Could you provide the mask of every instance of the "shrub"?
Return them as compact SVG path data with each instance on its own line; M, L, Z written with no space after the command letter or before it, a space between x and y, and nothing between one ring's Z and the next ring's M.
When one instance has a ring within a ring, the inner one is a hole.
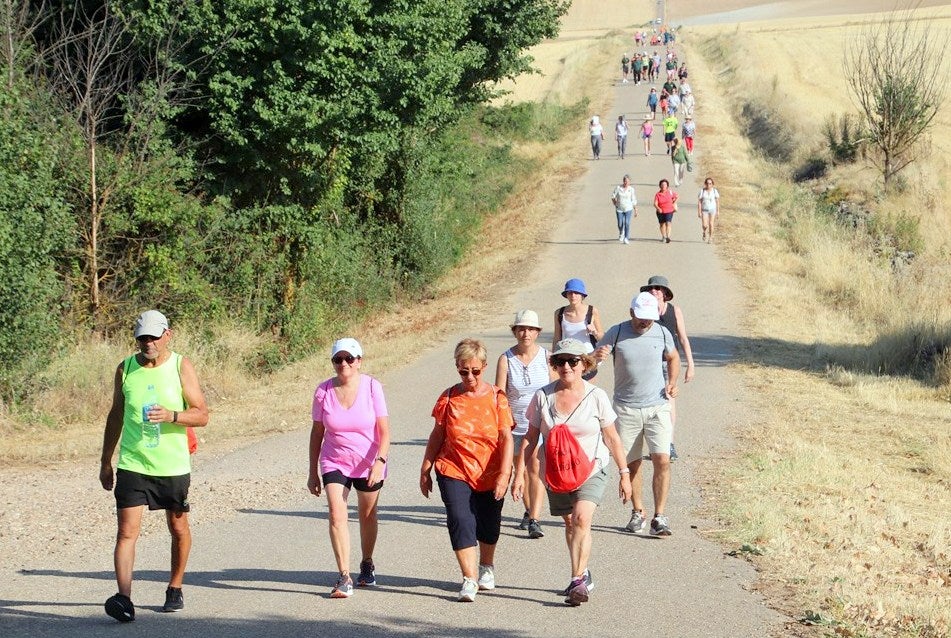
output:
M842 114L837 117L833 115L829 116L824 124L822 132L834 164L842 164L851 163L856 160L862 142L863 134L858 120L853 114Z

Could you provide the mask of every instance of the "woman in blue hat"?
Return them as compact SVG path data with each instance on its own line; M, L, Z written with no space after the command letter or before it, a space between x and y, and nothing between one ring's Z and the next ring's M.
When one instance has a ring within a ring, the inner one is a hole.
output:
M559 308L555 311L553 347L560 341L564 339L575 339L585 344L587 354L592 353L597 342L604 334L598 309L585 302L587 295L586 287L583 281L577 278L567 280L562 294L568 301L568 305ZM597 372L596 368L591 372L585 374L586 379L593 378Z

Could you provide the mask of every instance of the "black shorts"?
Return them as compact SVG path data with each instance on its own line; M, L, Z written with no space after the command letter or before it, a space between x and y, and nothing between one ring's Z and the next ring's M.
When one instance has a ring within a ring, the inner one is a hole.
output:
M383 485L382 479L372 487L368 486L368 478L354 478L346 477L340 470L335 470L322 475L323 484L326 485L331 483L344 485L345 489L355 488L359 492L372 492L380 490Z
M676 136L676 132L671 132L669 133L665 132L664 136L665 142L671 142Z
M658 223L668 223L672 222L673 215L672 211L671 213L656 213Z
M168 477L150 476L119 468L116 472L116 480L114 491L117 507L121 509L147 505L149 510L166 510L176 512L190 512L190 505L188 499L188 493L190 485L190 474Z

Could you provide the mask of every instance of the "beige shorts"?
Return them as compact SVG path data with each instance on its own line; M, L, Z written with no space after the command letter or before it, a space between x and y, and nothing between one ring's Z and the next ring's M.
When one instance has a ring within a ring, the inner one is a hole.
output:
M628 464L640 460L642 456L645 442L649 453L669 454L673 433L670 402L666 402L659 405L643 408L630 407L615 403L614 408L618 416L616 424Z

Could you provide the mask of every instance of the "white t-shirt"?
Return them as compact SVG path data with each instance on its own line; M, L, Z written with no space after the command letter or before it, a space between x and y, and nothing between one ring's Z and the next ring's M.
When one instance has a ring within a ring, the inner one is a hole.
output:
M698 197L701 207L701 211L712 213L717 212L717 201L719 197L718 189L714 188L711 190L701 189L699 192Z
M623 121L616 122L615 128L617 136L627 136L628 132L628 127L627 123Z
M566 423L571 433L578 441L588 458L595 460L591 476L607 466L610 456L607 446L602 439L602 429L615 423L617 415L606 392L584 380L585 396L572 414L561 414L555 409L553 394L557 387L557 381L545 386L536 392L529 405L526 414L530 428L540 429L540 441L547 439L548 434L555 425ZM540 443L539 459L541 464L540 475L544 477L544 446Z

